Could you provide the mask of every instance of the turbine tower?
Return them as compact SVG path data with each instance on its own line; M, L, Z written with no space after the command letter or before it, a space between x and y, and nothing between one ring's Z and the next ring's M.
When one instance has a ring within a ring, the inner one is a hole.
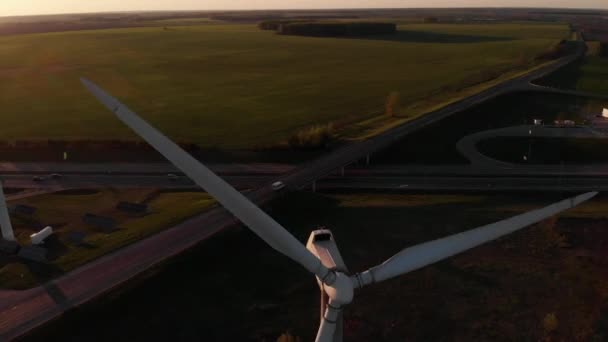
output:
M139 135L239 219L270 246L301 265L316 276L322 295L322 316L316 342L340 342L342 338L342 309L352 302L355 290L371 284L380 282L421 268L514 232L576 206L595 196L598 192L591 192L563 200L543 208L535 210L504 220L440 239L407 248L380 264L362 272L351 275L345 266L334 238L330 231L325 229L313 231L306 247L278 223L243 195L161 133L139 117L116 99L88 80L80 79L85 87L123 122Z
M0 226L2 234L2 238L7 241L15 241L14 231L11 223L10 216L8 211L6 199L4 194L2 181L0 179Z

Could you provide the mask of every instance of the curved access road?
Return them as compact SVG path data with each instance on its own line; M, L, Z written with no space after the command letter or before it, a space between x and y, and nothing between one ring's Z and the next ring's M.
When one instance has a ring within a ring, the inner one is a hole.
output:
M477 148L478 143L484 140L500 137L541 137L564 138L593 138L604 139L608 137L604 134L588 127L578 126L569 127L555 126L522 125L484 131L469 135L461 139L457 144L457 150L473 164L499 168L518 168L515 164L500 161L489 157L481 153Z
M530 83L524 90L528 91L532 91L546 93L566 95L597 99L604 100L608 100L608 95L590 92L576 90L570 89L563 89L551 87L548 87Z

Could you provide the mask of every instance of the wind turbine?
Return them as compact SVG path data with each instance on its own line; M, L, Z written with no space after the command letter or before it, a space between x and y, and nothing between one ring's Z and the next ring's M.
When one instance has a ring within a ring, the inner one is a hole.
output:
M5 196L4 194L2 181L0 179L0 226L2 234L2 238L6 241L15 241L14 231L12 226Z
M595 196L598 192L591 192L563 200L543 208L512 217L508 219L405 249L384 262L363 272L349 275L338 249L333 236L329 230L321 230L313 231L306 247L272 218L239 192L116 99L93 83L85 79L80 79L85 87L123 122L139 135L239 219L270 246L301 265L316 276L322 292L323 311L316 342L342 341L341 323L342 309L353 301L355 289L379 282L413 271L516 231L578 205ZM325 295L330 300L324 301Z

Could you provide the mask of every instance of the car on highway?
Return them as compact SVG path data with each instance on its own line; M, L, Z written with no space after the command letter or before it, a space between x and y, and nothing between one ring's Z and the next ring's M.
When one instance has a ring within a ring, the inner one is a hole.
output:
M63 178L63 175L58 173L54 173L50 175L50 178L53 179L59 179Z
M32 181L39 182L46 180L46 177L42 176L34 176L32 179L34 180Z
M284 188L285 188L285 184L281 181L277 181L272 184L272 190L274 191L278 191Z
M168 179L171 180L178 180L179 178L179 176L170 173L170 174L167 175Z

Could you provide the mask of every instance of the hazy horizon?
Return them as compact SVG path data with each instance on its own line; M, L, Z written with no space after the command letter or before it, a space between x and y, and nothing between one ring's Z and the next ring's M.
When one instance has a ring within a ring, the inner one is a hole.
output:
M151 5L147 0L106 0L102 2L91 3L79 0L28 0L26 4L21 0L1 0L0 5L0 16L45 15L58 14L108 12L145 11L164 11L173 10L177 11L216 10L252 10L345 9L386 8L491 8L510 7L533 8L560 8L583 9L608 9L608 2L604 0L584 0L580 1L564 0L551 1L547 0L528 1L524 0L504 0L499 2L487 0L440 0L431 2L420 0L403 1L399 0L382 0L378 1L362 0L311 0L291 2L287 7L284 1L274 0L261 1L257 0L234 0L227 4L222 0L210 0L201 2L196 0L160 0Z

